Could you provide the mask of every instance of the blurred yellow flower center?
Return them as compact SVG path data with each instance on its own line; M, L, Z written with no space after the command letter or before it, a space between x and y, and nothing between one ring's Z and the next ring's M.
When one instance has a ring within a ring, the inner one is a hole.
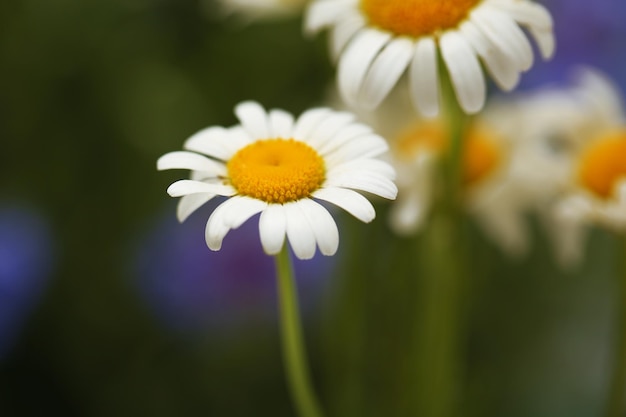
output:
M324 160L316 151L306 144L292 139L282 139L278 138L257 141L239 150L230 160L227 165L228 172L231 183L239 194L262 200L271 203L284 203L305 198L320 187L325 179L325 167Z
M621 179L626 178L626 130L613 132L599 140L594 141L584 152L581 156L578 173L579 180L582 185L600 197L607 198L611 196L617 183Z
M399 35L411 36L416 38L426 35L432 35L447 29L457 27L480 0L361 0L360 5L362 11L367 17L372 25Z
M467 185L477 184L495 170L502 158L501 149L497 135L485 126L474 124L468 130L464 139L463 156L463 183ZM413 159L419 153L424 151L439 154L447 151L449 141L449 137L442 122L435 120L433 121L420 121L402 132L398 137L396 150L400 159L406 160Z

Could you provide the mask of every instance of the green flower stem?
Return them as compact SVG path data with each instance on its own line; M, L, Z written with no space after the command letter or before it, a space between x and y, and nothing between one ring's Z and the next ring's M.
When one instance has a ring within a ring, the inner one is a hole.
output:
M452 86L446 72L442 71L442 114L449 138L447 151L440 162L438 177L441 181L436 188L434 211L421 238L421 248L420 292L417 301L416 340L416 361L417 378L415 384L417 390L415 414L424 417L451 417L459 414L458 406L461 390L464 336L463 325L463 304L467 272L467 244L465 236L462 195L463 189L463 139L468 119L458 105Z
M618 295L617 305L618 314L616 326L615 341L615 354L614 364L612 368L613 372L607 405L606 417L623 417L626 413L626 238L622 238L620 247L619 258L621 262L620 268L617 268L620 272L618 279L619 290Z
M283 249L276 257L277 281L280 310L281 333L283 348L283 355L287 379L293 400L300 417L322 417L323 415L313 392L306 360L306 355L297 298L297 293L292 266L287 247L285 244Z

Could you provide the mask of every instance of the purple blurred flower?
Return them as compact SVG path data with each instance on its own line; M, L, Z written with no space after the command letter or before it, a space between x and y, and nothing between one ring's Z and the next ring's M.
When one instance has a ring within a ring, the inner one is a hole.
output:
M622 58L626 52L626 3L622 0L543 0L544 5L550 10L555 22L555 35L557 43L556 53L552 61L541 65L537 65L522 78L521 89L527 89L550 82L557 82L566 78L571 71L571 67L581 65L592 66L600 69L614 79L622 88L626 88L626 61Z
M53 260L53 252L51 234L48 226L40 215L31 209L16 205L0 204L0 358L4 356L13 345L28 315L38 300L49 279Z
M208 215L202 212L213 210L208 204L180 225L170 210L142 240L135 265L139 291L153 312L170 328L185 331L201 330L210 326L241 323L257 320L273 320L276 315L276 296L274 259L263 252L258 231L258 215L227 236L220 252L213 252L208 249L204 240L204 228ZM296 278L304 311L311 307L316 298L322 293L335 264L334 257L325 257L318 254L310 261L301 261L294 258Z

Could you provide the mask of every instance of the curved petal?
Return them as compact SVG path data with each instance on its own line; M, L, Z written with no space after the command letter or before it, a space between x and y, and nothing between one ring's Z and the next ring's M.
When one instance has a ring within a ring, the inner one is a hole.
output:
M226 214L233 202L232 199L228 199L216 208L210 216L207 222L205 230L205 241L210 250L216 251L220 250L222 245L222 241L230 229L224 224L223 217Z
M327 177L338 175L355 171L364 171L383 176L390 179L395 179L395 170L389 163L377 159L365 158L360 159L351 160L335 166L327 172Z
M184 221L194 212L200 207L215 197L215 194L207 193L201 193L197 194L191 194L183 196L179 201L177 207L177 217L178 221L182 223Z
M333 112L319 124L309 133L307 141L311 146L317 149L333 137L338 132L343 128L350 124L354 121L355 117L353 114L346 112Z
M317 245L323 255L330 256L334 255L338 249L339 239L339 234L337 226L333 218L326 208L325 208L318 203L310 199L302 199L297 202L304 213L313 231Z
M297 202L292 202L283 205L286 218L286 233L294 253L300 259L310 259L314 256L316 247L315 235L304 213Z
M185 195L201 193L206 193L225 196L231 196L236 194L236 190L232 187L228 185L189 180L180 180L173 183L168 187L167 192L171 197L180 197Z
M346 9L346 3L332 0L315 1L310 5L305 16L304 25L305 34L313 34L328 26L333 25Z
M459 103L465 112L472 114L481 110L484 105L486 97L486 87L484 77L476 55L462 35L455 31L448 31L441 37L440 41L442 56L450 74L450 77Z
M498 49L493 44L476 26L472 21L466 21L459 27L462 34L476 52L483 60L485 65L499 87L505 91L511 91L519 83L520 77L519 72L512 61Z
M439 111L439 82L438 78L437 49L435 41L429 37L424 37L417 42L414 56L409 68L409 78L411 93L411 98L414 105L420 113L427 117L434 117L438 115Z
M398 190L395 184L389 179L379 175L370 174L368 171L354 171L331 177L327 179L324 185L326 187L339 187L346 188L368 192L384 198L392 200L396 198Z
M345 17L333 27L329 38L331 55L333 61L336 61L345 47L355 34L364 27L366 23L362 15L358 14L352 14Z
M248 101L238 104L235 108L235 112L243 127L252 138L257 139L264 139L270 137L267 115L264 108L259 103L252 101Z
M379 136L374 134L369 134L367 135L359 136L342 145L322 154L325 158L327 168L331 169L335 166L349 160L360 158L368 158L380 155L388 150L388 145L386 141Z
M373 129L370 127L360 123L352 123L339 131L329 140L318 148L317 149L320 154L327 154L338 148L353 139L373 133Z
M507 14L492 7L480 7L471 12L470 19L489 39L495 45L505 54L511 58L519 70L526 71L532 66L533 60L532 48L527 38L514 20Z
M312 195L314 198L326 201L335 205L341 208L363 222L368 223L372 221L375 217L375 210L372 204L364 196L353 190L342 188L328 187L330 188L322 188L316 191Z
M250 138L246 135L241 135L233 134L233 130L220 127L211 127L200 131L188 138L183 147L185 149L197 152L225 161L229 159L238 150L250 142Z
M307 142L309 141L311 132L325 119L332 114L332 110L328 108L315 108L304 112L297 120L293 132L293 138Z
M241 226L248 219L258 213L267 208L268 204L267 202L246 196L236 196L230 199L232 201L230 209L223 217L224 225L232 229L235 229Z
M292 115L285 111L278 109L274 109L269 112L269 124L270 136L274 138L280 138L287 139L292 137L294 123L294 119Z
M188 169L194 171L201 171L209 174L210 175L225 175L226 169L224 165L199 154L185 151L174 151L166 154L160 157L157 162L157 170L180 169Z
M269 204L266 210L263 211L260 217L259 228L261 242L265 252L269 255L274 255L279 253L283 246L286 232L286 215L283 205L279 204Z
M376 108L390 92L406 69L411 59L414 55L415 45L413 41L407 38L396 38L389 42L374 60L363 82L359 95L359 101L364 108L372 110Z
M338 86L340 93L345 101L350 104L355 104L363 81L367 72L376 56L393 35L376 29L365 29L356 34L347 46L339 61L337 71Z

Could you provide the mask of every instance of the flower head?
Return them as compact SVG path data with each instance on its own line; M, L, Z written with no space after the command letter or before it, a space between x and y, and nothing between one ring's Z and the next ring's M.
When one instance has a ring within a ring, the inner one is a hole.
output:
M338 85L343 98L350 104L370 108L377 107L408 68L412 100L416 108L425 116L436 116L439 110L438 50L440 50L459 103L467 113L476 113L483 107L486 95L485 79L481 67L481 60L497 84L504 90L512 90L519 81L520 73L529 69L533 62L532 46L519 25L526 27L537 42L544 59L551 57L554 51L554 41L551 16L544 7L529 0L315 0L308 10L306 26L311 33L327 27L332 28L331 47L334 55L339 57L338 70Z
M354 122L354 115L344 112L336 112L326 108L317 108L305 112L296 120L287 112L276 109L266 112L257 102L243 102L234 109L241 124L230 128L211 127L201 131L189 138L184 147L188 150L169 153L158 159L157 169L191 169L191 179L176 181L167 190L172 197L182 197L178 207L178 216L181 221L203 204L217 196L230 197L215 209L207 223L205 236L208 247L213 250L219 250L228 231L238 227L255 214L260 213L259 229L262 245L266 253L275 254L280 252L286 235L296 256L301 259L312 258L318 246L323 255L333 255L337 250L339 238L336 224L329 211L315 200L321 200L337 205L364 222L374 220L375 212L371 203L355 190L367 192L389 199L395 199L397 188L392 181L395 174L392 166L375 158L387 150L387 143L366 126Z

